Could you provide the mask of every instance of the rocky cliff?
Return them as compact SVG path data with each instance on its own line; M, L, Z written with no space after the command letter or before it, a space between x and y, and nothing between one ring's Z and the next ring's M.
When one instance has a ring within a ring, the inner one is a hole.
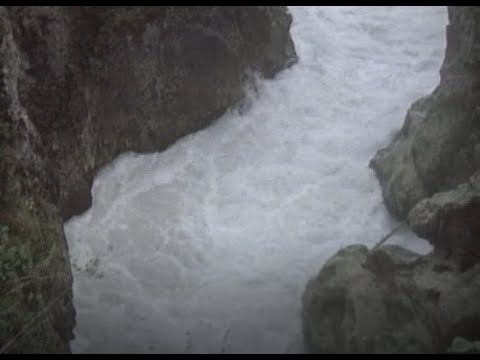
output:
M370 163L382 186L385 205L394 216L407 222L411 229L421 237L430 241L434 247L432 255L421 257L403 249L386 247L371 251L361 246L354 246L340 251L328 261L317 276L309 282L303 297L303 323L307 344L312 352L359 352L380 353L403 352L444 352L456 335L475 341L480 335L480 305L478 301L480 278L480 7L453 6L448 8L447 45L444 62L441 68L441 81L432 94L416 101L408 111L403 127L390 145L378 151Z
M62 227L63 221L86 210L91 205L90 188L95 172L123 151L145 152L162 150L182 136L202 128L242 101L245 87L256 73L268 78L298 60L288 31L292 20L285 7L87 7L49 7L0 7L0 113L0 292L0 352L68 352L74 324L70 265Z
M306 341L311 351L317 353L441 353L446 352L453 339L457 336L475 340L480 334L480 305L478 301L480 294L480 263L462 272L449 262L434 255L420 256L397 246L386 245L370 252L364 245L352 245L340 251L328 260L318 275L308 283L303 299L303 322Z
M422 200L441 192L450 191L464 183L468 183L470 177L480 168L480 7L457 7L453 6L448 8L449 24L446 31L447 45L444 61L441 70L441 82L432 94L415 102L408 111L403 127L397 137L388 147L377 152L371 163L381 183L386 207L396 216L402 219L406 218L411 210Z
M441 81L432 94L415 102L409 110L400 133L387 148L379 150L372 160L371 165L380 181L386 206L398 218L407 220L413 230L420 236L427 239L435 246L435 250L466 264L480 262L480 209L478 193L480 161L480 7L462 6L448 8L449 22L446 33L447 45L444 61L441 68Z

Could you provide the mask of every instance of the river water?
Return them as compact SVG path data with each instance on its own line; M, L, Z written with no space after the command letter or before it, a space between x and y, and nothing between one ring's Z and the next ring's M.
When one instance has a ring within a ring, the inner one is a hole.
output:
M293 17L291 32L300 61L291 68L280 73L272 80L260 80L250 108L244 112L230 111L208 128L184 138L163 152L145 155L125 153L99 172L92 189L93 204L90 210L64 224L74 272L74 302L77 312L76 338L72 343L73 352L279 353L303 351L300 314L302 293L308 279L316 274L326 259L343 246L354 243L374 244L395 225L382 204L381 190L368 162L377 149L386 145L403 123L406 112L412 101L431 92L439 81L439 72L445 49L445 31L447 12L445 7L290 7ZM430 245L408 232L398 233L391 241L422 253L430 251Z

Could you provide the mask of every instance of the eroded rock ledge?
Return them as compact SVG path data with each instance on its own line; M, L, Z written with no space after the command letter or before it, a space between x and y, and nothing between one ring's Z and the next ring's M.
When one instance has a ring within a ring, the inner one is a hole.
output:
M0 7L0 263L0 352L68 352L74 321L74 310L71 303L71 272L62 226L64 220L90 207L90 187L96 171L123 151L145 152L162 150L182 136L204 127L242 100L245 86L256 72L269 78L298 60L289 32L292 19L285 7L172 7L168 6L148 7ZM41 311L39 319L28 323ZM26 331L16 337L26 325Z

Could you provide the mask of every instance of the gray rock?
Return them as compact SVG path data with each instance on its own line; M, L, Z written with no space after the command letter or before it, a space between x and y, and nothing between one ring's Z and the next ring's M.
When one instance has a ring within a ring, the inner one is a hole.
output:
M309 281L303 299L303 315L304 331L308 346L312 352L386 353L430 353L445 352L455 337L477 340L480 333L480 220L480 106L480 7L449 7L449 24L447 28L447 48L441 71L441 82L431 95L417 100L408 111L403 127L389 146L378 151L370 162L381 184L385 205L394 216L407 220L409 225L418 235L427 239L435 246L432 255L422 257L397 247L382 247L369 253L363 246L353 246L340 251L327 262L317 277Z
M479 110L480 98L480 34L479 30L480 16L480 7L453 6L448 9L450 23L447 28L447 47L444 62L441 69L441 82L432 94L415 102L408 111L402 130L388 147L377 152L370 164L376 173L382 187L385 203L390 212L400 219L404 219L412 208L421 200L438 192L449 190L465 182L476 171L480 169L478 158L478 145L480 141L480 114Z
M252 83L254 72L269 78L298 60L289 31L292 18L285 7L259 6L200 7L158 6L154 7L56 6L1 6L0 12L0 163L0 352L68 352L74 324L74 310L72 304L72 276L63 229L63 221L88 209L91 203L90 190L93 178L98 170L123 151L147 152L163 150L182 136L205 127L229 109L242 103L247 85ZM22 330L29 325L28 333Z
M364 245L353 245L341 250L327 261L317 276L309 281L303 296L303 309L302 314L304 334L309 351L315 353L434 353L445 352L455 336L474 338L480 333L480 304L477 300L480 295L480 265L475 266L464 272L458 272L452 264L433 256L420 256L397 246L384 246L370 253Z
M410 227L420 236L430 241L434 247L436 253L454 260L462 270L480 261L480 170L470 178L468 182L460 185L453 190L436 194L432 197L421 201L409 212L407 219Z

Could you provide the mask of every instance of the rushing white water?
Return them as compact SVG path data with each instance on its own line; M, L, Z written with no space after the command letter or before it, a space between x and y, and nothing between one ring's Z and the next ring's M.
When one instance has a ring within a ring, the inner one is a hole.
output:
M316 274L325 260L342 246L358 242L373 246L394 224L382 204L381 190L368 164L375 151L388 143L393 132L401 127L407 109L412 101L431 92L439 80L438 72L444 55L447 15L445 7L292 7L293 22L291 31L300 60L295 66L281 73L273 80L259 82L259 93L246 113L229 112L207 129L182 139L164 152L146 155L124 154L98 174L92 189L93 207L64 225L74 268L74 301L77 312L76 338L71 345L75 352L302 352L301 297L306 281ZM392 241L420 252L429 252L429 245L406 232L395 236Z

